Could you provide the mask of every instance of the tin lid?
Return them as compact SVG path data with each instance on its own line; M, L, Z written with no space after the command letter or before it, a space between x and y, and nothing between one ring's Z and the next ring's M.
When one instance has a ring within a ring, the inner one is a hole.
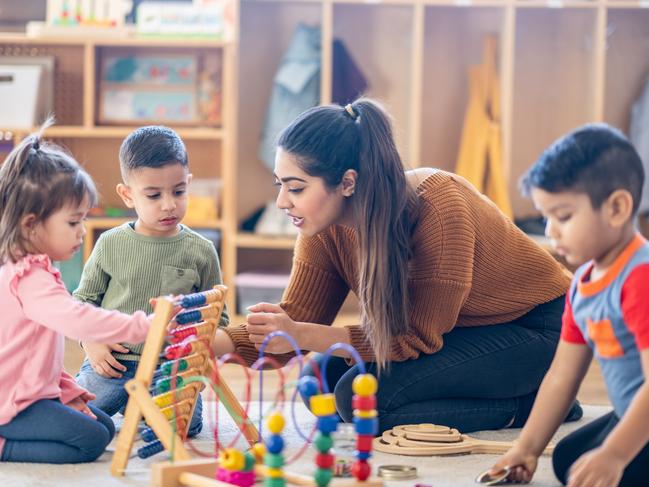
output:
M378 467L378 475L384 479L399 480L413 479L417 477L417 471L416 467L407 465L385 465Z

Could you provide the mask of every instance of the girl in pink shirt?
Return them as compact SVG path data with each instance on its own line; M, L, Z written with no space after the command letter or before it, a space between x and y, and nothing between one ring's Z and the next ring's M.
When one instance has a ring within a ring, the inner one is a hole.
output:
M80 248L85 231L83 222L90 208L97 204L97 194L93 181L71 156L55 145L41 143L41 134L47 123L39 133L28 137L9 154L0 170L0 308L2 315L0 332L0 461L51 463L74 463L94 461L101 454L114 435L115 429L110 417L87 403L95 396L77 385L72 377L63 370L64 338L109 343L126 341L138 343L145 339L150 323L143 311L128 315L77 302L69 294L52 262L70 259Z

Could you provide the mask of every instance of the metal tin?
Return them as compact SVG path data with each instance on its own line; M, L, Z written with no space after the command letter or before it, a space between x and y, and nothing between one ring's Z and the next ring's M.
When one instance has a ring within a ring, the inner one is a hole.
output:
M378 467L378 473L379 477L386 479L393 480L405 480L417 478L417 471L416 467L407 465L386 465Z

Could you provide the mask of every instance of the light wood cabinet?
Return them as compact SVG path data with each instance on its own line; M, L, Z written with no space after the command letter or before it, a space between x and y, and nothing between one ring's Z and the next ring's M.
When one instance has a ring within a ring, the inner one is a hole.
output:
M647 1L477 0L396 0L374 1L340 0L241 0L238 9L239 24L231 43L196 41L65 39L36 40L6 35L0 36L0 55L54 55L57 60L55 111L59 123L47 134L66 144L94 177L107 204L120 205L113 188L119 180L117 157L119 144L132 127L97 125L97 58L113 49L162 50L168 52L220 53L223 57L223 127L178 127L189 151L191 169L196 177L223 179L218 221L186 223L222 230L221 259L226 284L230 286L229 306L234 311L236 291L233 285L235 274L246 271L289 272L294 239L290 237L265 237L239 232L240 224L248 215L276 196L272 173L258 158L259 141L276 71L298 23L320 26L322 44L320 85L321 103L330 103L332 86L332 41L340 38L370 84L368 95L382 100L393 115L398 146L406 166L433 166L453 171L457 157L468 94L467 68L481 61L484 35L495 34L498 39L498 67L500 76L504 159L515 216L534 215L534 208L518 193L518 179L544 148L558 136L585 122L602 121L627 130L631 105L649 74L649 10ZM0 127L6 133L12 127Z
M341 39L370 84L368 95L384 102L393 116L398 146L406 167L431 166L453 171L457 157L468 94L468 67L481 61L485 34L495 34L498 39L498 68L500 73L504 160L515 217L535 215L534 207L518 191L518 179L547 145L564 133L586 122L606 122L627 131L631 106L649 73L649 7L646 1L479 0L397 0L375 1L337 0L241 0L240 13L239 133L237 149L237 216L239 220L275 196L271 171L258 160L257 148L275 72L299 22L322 28L321 103L331 102L332 57L331 46L334 38ZM265 238L241 234L236 238L238 262L249 259L250 248L256 246L259 253L278 247ZM277 271L278 259L268 259L262 270ZM278 240L290 248L290 241Z

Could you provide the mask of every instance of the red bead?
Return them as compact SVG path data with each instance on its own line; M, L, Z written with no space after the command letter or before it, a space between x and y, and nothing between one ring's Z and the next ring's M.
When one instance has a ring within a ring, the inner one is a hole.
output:
M372 395L373 396L362 396L355 394L352 399L352 408L364 411L376 409L376 396Z
M369 477L371 472L371 468L369 464L365 461L355 461L351 468L351 472L354 477L360 481L365 481Z
M334 463L334 457L332 454L322 453L318 453L315 459L316 465L320 468L324 469L328 469L332 467Z
M364 452L368 452L372 451L372 443L374 437L370 435L358 435L356 443L356 450Z

